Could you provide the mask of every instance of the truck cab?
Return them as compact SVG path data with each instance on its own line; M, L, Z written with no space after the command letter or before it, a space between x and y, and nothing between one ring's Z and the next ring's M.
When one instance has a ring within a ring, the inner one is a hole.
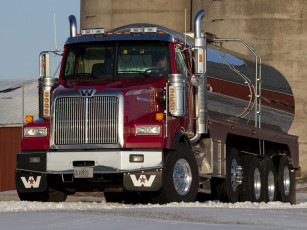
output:
M261 58L247 43L243 42L256 56L256 64L228 53L218 44L224 40L211 35L201 33L201 20L204 14L201 9L195 17L194 40L162 26L150 24L133 24L107 31L102 28L86 29L77 34L75 17L70 17L70 36L65 43L59 79L50 78L48 71L49 52L40 53L41 75L39 80L40 108L40 118L36 120L29 118L25 126L21 152L17 153L16 186L20 200L63 202L67 196L80 191L102 191L107 202L140 202L143 198L147 202L161 203L176 202L194 202L199 193L209 193L214 197L226 202L249 201L255 202L280 200L284 202L295 202L295 187L294 172L299 168L297 137L289 135L283 130L279 130L280 121L293 119L293 99L291 88L286 93L277 87L275 91L261 88ZM288 87L282 75L267 67L271 79L277 78ZM287 102L277 106L264 97L279 98L280 94ZM251 67L256 68L255 82L246 76ZM238 76L243 79L243 83L237 80ZM284 119L276 119L276 114Z

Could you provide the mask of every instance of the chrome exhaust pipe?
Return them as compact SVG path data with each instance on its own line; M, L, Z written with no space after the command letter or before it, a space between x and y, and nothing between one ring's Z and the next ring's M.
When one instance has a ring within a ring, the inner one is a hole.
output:
M202 83L196 88L197 96L197 101L195 104L197 121L196 124L196 135L190 139L191 143L196 143L201 137L201 135L207 133L207 93L206 65L207 59L207 48L206 39L201 36L201 21L205 13L205 10L201 10L195 15L194 26L194 37L195 41L194 48L195 72L196 77L200 79Z
M68 19L69 19L70 27L70 37L76 37L77 33L77 24L76 17L74 15L70 15Z
M198 37L199 39L201 36L201 21L205 13L205 11L203 10L199 10L194 19L194 38Z

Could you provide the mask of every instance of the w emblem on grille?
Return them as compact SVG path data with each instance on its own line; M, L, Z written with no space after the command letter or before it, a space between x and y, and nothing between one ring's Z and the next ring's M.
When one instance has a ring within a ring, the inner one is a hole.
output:
M94 95L96 91L96 89L80 89L79 91L82 97L90 97L94 96Z

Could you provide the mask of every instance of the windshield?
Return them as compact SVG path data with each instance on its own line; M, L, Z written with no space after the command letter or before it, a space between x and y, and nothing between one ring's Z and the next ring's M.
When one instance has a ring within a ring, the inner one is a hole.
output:
M104 79L142 77L158 77L167 76L171 71L169 47L167 42L153 41L124 41L122 42L110 42L90 44L75 44L68 47L64 61L62 79L77 79L81 78L90 79Z

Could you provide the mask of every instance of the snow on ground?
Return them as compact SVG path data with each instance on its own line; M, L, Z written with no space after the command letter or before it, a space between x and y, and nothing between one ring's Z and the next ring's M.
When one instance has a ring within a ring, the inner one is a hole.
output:
M57 229L73 230L80 229L84 229L88 230L95 229L134 230L138 229L147 230L166 229L170 230L193 229L268 229L307 229L307 193L297 193L297 204L293 205L277 202L267 203L252 203L248 202L232 204L228 204L215 201L209 201L202 203L173 203L165 205L136 205L110 204L106 203L102 200L93 202L82 200L78 202L50 203L11 201L0 201L0 230L13 229L20 229L25 230L42 229L46 230Z

